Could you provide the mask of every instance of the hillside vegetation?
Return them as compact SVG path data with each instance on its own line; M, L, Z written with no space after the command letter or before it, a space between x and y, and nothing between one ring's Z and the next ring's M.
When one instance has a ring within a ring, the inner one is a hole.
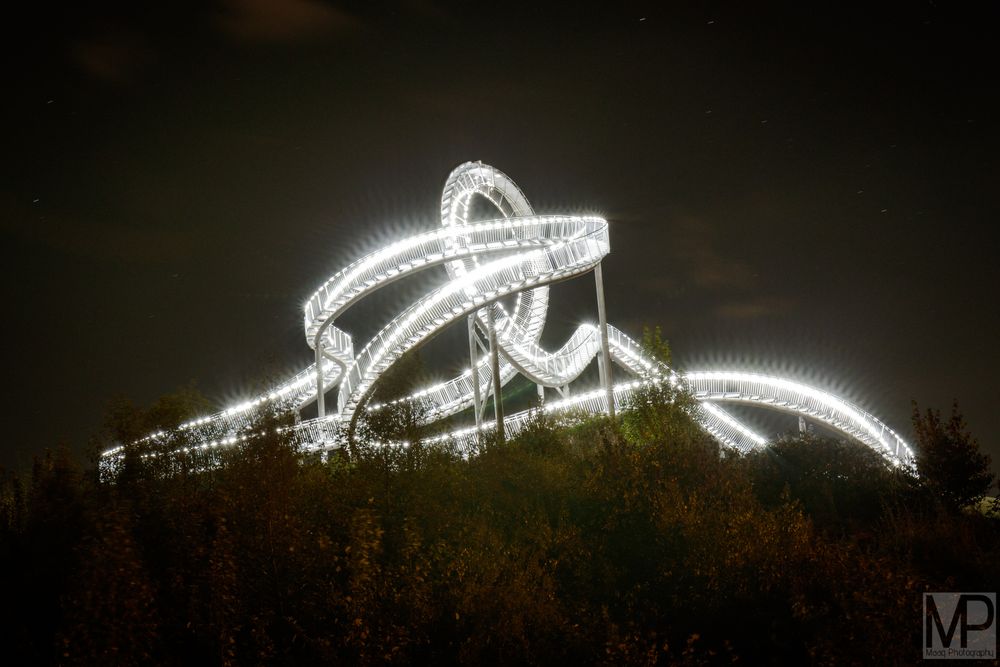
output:
M782 440L766 451L746 457L727 455L691 420L688 397L654 389L614 422L602 417L565 424L540 419L506 443L487 443L470 456L420 444L412 412L384 416L379 428L411 431L410 447L372 447L372 433L361 433L356 444L325 459L302 452L288 436L273 435L276 417L265 417L260 429L268 433L222 453L222 465L196 472L197 462L182 455L170 463L129 454L108 484L58 451L40 458L27 480L5 473L0 488L0 569L6 664L494 664L913 663L919 658L922 590L999 590L1000 534L998 520L949 505L950 497L895 469L861 445L810 437ZM145 428L150 412L119 410L113 416L118 429Z

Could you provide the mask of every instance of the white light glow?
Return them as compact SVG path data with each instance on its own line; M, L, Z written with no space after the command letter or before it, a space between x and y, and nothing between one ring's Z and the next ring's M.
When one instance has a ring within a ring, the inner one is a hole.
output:
M519 373L541 386L565 387L577 379L602 351L600 330L592 324L581 325L559 349L549 352L539 345L548 310L548 284L593 271L610 251L608 223L598 216L536 215L523 193L509 177L489 165L469 162L457 167L447 179L441 202L442 228L393 242L357 260L327 279L302 306L306 342L321 354L323 388L339 387L336 411L324 418L304 421L290 428L313 450L339 447L340 423L352 418L382 373L409 350L473 313L478 330L485 332L487 319L494 324L500 354L499 377L501 387ZM698 372L682 376L648 355L629 337L609 324L607 332L610 359L640 380L615 385L611 392L616 405L625 405L632 392L644 383L666 382L691 388L701 405L696 415L706 430L727 446L746 451L763 446L766 440L719 407L720 403L746 403L796 413L822 422L869 445L898 465L912 466L913 452L900 436L867 412L825 392L787 379L736 372ZM203 442L194 449L223 447L246 441L256 413L264 406L297 411L317 398L317 369L314 363L264 393L216 413L181 424L179 431L194 431ZM394 281L443 265L450 278L398 314L355 354L352 336L334 325L355 303ZM459 375L389 403L425 400L435 420L453 415L471 406L475 392L471 368ZM602 388L544 404L545 414L607 411L609 395ZM470 203L475 196L484 197L496 207L502 218L480 222L469 221ZM483 357L476 365L480 393L485 397L492 387L491 367ZM470 445L479 435L474 426L436 438ZM513 434L533 416L530 411L507 416L504 430ZM157 431L139 442L166 441L170 434ZM498 300L509 294L517 296L511 313ZM123 455L121 445L102 453L105 458ZM385 405L370 405L367 410L381 409Z

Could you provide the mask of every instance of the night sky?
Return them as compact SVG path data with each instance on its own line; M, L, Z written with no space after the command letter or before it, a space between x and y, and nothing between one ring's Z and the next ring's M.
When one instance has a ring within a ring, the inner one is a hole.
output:
M997 3L907 2L872 10L740 2L677 7L614 2L594 14L574 4L538 10L500 3L327 3L311 0L223 0L212 3L38 3L4 20L5 69L3 177L0 181L0 230L4 251L5 416L0 465L21 468L45 448L65 442L81 453L99 427L106 402L117 394L144 404L191 381L219 404L247 396L262 378L298 369L311 358L302 333L301 304L326 277L383 241L438 226L438 200L446 176L459 162L480 159L512 175L539 212L594 212L610 219L612 250L604 265L610 322L636 336L643 324L662 325L681 368L740 368L778 372L846 395L909 437L910 400L947 410L956 398L983 447L1000 464L997 223L999 213ZM578 322L594 319L593 281L583 278L553 288L554 304L544 342L558 345ZM351 320L357 346L424 285L390 292Z

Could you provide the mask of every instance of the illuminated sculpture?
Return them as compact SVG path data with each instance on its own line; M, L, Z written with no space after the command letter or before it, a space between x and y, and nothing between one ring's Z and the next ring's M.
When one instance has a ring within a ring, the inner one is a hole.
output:
M530 411L504 416L501 387L519 373L538 385L541 397L545 387L555 388L563 399L544 403L542 409L554 413L570 408L612 414L643 383L669 382L686 386L699 401L696 419L723 444L744 452L765 445L767 441L718 406L722 403L745 403L780 410L818 421L866 444L897 465L913 466L913 453L901 437L874 416L826 392L785 379L740 372L692 372L681 376L644 353L638 344L606 322L600 261L610 252L608 222L595 216L536 215L521 190L508 176L491 166L470 162L456 168L446 181L441 204L442 227L386 246L354 262L327 280L309 299L304 308L305 337L317 361L265 395L210 416L181 425L182 430L209 426L215 437L195 446L202 449L223 446L243 439L259 406L266 403L295 411L317 400L318 418L297 423L293 429L313 448L327 450L341 445L342 424L363 417L366 401L378 377L401 357L447 327L464 320L469 330L470 368L456 378L422 390L404 400L424 400L434 421L473 407L476 425L434 438L469 446L484 429L499 428L499 436L515 432L531 418ZM347 309L383 286L431 267L444 265L449 280L401 311L356 353L351 336L334 325ZM550 353L539 346L547 312L549 284L590 272L595 274L599 325L581 325L561 348ZM569 386L596 356L602 385L596 390L570 396ZM479 223L468 220L474 197L486 198L503 217ZM626 383L612 384L612 361L634 377ZM495 420L484 421L483 408L489 396L494 395ZM337 387L336 410L327 411L326 390ZM499 300L510 294L514 301L510 313ZM120 446L104 454L120 453Z

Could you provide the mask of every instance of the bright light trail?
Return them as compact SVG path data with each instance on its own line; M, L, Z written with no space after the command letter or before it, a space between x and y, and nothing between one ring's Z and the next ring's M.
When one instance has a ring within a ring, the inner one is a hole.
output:
M193 449L223 446L244 441L261 406L297 411L320 397L320 418L297 423L292 429L313 449L328 450L341 446L342 425L364 416L362 409L379 377L401 357L451 325L470 317L470 347L474 355L492 326L498 353L495 367L485 355L457 377L420 390L402 400L425 400L435 421L474 406L479 424L434 439L472 447L482 429L494 429L497 424L479 420L480 410L495 386L503 386L519 373L541 387L557 388L565 399L544 403L544 412L555 415L569 410L598 413L625 406L635 389L647 383L684 384L701 403L695 418L724 445L744 452L767 445L766 440L719 407L724 403L747 404L796 414L822 423L867 445L898 466L913 467L913 451L898 434L866 411L826 392L786 379L740 372L696 372L682 376L646 354L638 344L613 326L606 325L606 343L600 326L581 325L559 349L549 352L539 345L547 314L550 284L590 272L597 276L599 311L604 312L599 263L610 251L608 223L598 216L536 215L522 192L508 176L487 164L468 162L455 169L446 182L441 203L442 228L403 239L360 258L325 281L304 304L305 339L322 363L320 373L314 363L264 394L214 414L181 425L180 430L200 429L213 434ZM449 279L400 312L355 354L353 338L334 324L354 304L387 285L435 266L444 266ZM596 357L601 368L602 388L569 396L569 387ZM469 220L473 198L485 197L503 217L478 223ZM530 410L502 418L505 433L513 434L531 419ZM609 359L638 379L612 386ZM322 395L331 387L338 387L336 409L327 415ZM511 313L498 300L509 295L515 299ZM105 458L123 455L120 445L101 454ZM143 440L162 440L166 434L152 433Z

